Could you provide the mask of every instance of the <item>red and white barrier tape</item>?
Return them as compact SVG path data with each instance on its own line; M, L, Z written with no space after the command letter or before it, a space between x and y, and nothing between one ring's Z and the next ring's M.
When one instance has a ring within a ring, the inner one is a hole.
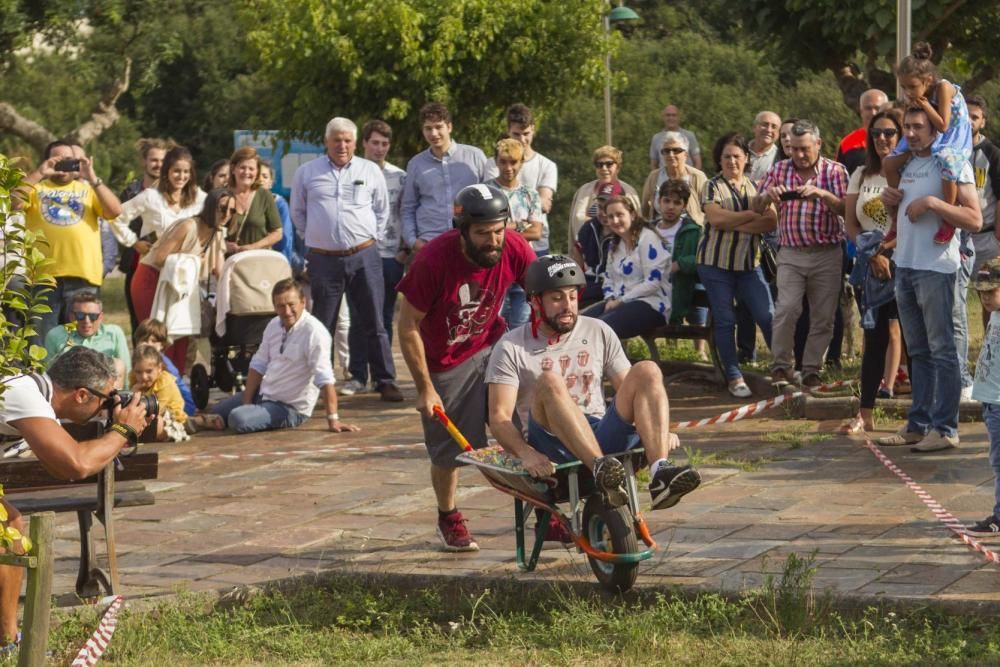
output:
M110 600L110 604L107 608L97 628L81 649L71 664L71 667L91 667L97 663L105 651L115 631L118 620L118 613L123 603L123 599L121 595L102 599L102 603Z
M290 450L275 450L263 452L251 452L235 454L223 453L212 453L189 455L164 456L160 459L164 462L179 463L219 460L246 460L272 458L285 458L289 457L343 453L373 453L409 449L424 448L424 443L412 443L408 444L379 445L369 446L348 446Z
M863 443L881 463L903 481L907 487L914 492L942 524L955 535L954 536L976 551L980 552L988 561L1000 564L1000 554L985 546L973 537L967 534L960 521L947 510L881 451L876 444L866 437Z
M786 401L791 400L808 392L799 391L789 394L782 394L771 399L763 400L753 404L749 404L713 417L683 422L671 423L670 428L674 430L682 430L702 427L719 423L728 423L740 420L762 411L775 407ZM853 383L853 380L842 380L822 385L809 391L822 391L836 388Z

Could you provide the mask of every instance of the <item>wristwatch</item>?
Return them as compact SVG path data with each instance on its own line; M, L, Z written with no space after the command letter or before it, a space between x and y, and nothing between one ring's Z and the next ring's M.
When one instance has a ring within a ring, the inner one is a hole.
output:
M95 189L102 185L104 183L103 180L99 177L97 177L95 181L92 182L92 187Z

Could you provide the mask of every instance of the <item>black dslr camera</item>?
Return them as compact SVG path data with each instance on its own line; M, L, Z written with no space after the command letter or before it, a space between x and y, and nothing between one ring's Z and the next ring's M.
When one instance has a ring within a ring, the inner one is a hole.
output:
M127 390L113 390L106 400L104 407L108 412L109 416L109 425L112 418L114 409L117 404L124 406L128 405L133 399L135 392ZM145 406L147 414L154 416L158 414L159 408L158 400L155 395L148 394L140 397L139 403ZM120 400L116 401L116 397Z

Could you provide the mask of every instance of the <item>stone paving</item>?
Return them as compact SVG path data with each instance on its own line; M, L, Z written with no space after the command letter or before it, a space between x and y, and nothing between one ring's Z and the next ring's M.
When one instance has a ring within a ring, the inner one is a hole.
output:
M491 488L475 469L462 470L458 503L480 545L478 554L439 553L435 529L436 513L418 419L412 407L413 387L406 377L401 384L410 403L385 405L372 394L341 399L340 414L364 429L356 434L328 434L321 414L297 430L241 436L209 433L181 445L160 445L160 478L149 485L157 497L156 505L118 511L119 562L126 597L133 599L182 591L221 590L309 573L332 571L363 574L436 575L596 583L584 556L556 545L544 549L536 573L522 574L515 567L512 500ZM780 573L787 555L816 556L814 587L859 600L902 598L975 606L1000 600L999 568L953 538L928 509L856 439L833 435L837 422L787 420L780 407L758 418L681 433L682 442L699 464L706 483L673 509L644 514L661 550L641 565L637 586L735 591L758 584L769 574ZM963 520L983 518L992 506L993 476L987 460L987 439L981 424L962 424L962 447L950 452L919 455L900 447L884 451L935 498ZM669 384L675 421L709 416L737 406L724 391L696 384ZM78 551L76 517L60 514L56 540L57 575L53 590L64 604L72 603ZM189 459L195 454L243 455L261 452L262 458ZM272 456L284 450L330 450L334 451ZM755 462L737 468L731 459Z

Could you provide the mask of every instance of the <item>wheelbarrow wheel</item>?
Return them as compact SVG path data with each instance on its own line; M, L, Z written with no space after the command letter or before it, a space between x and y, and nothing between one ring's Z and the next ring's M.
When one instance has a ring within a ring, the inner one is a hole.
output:
M633 526L633 520L626 505L612 509L605 506L599 494L594 494L587 499L583 513L583 522L584 534L591 546L600 551L618 554L635 553L639 550L637 538ZM637 576L638 562L628 563L611 563L588 556L589 563L597 579L604 587L623 592L632 588Z
M210 379L207 371L202 364L195 364L192 368L190 374L190 382L193 400L198 409L204 409L207 405L209 400L210 384Z

